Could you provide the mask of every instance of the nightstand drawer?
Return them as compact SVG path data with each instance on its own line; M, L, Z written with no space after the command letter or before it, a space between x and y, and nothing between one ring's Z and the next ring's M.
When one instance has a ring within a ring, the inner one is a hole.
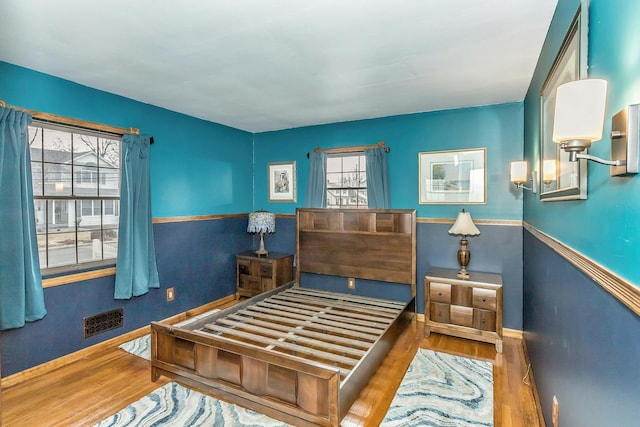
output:
M496 331L496 312L494 311L478 309L473 309L473 327L477 329L488 331Z
M451 285L434 282L430 283L430 298L432 302L437 302L450 304L451 300Z
M471 327L473 324L473 308L461 306L453 305L450 308L450 323L457 325Z
M238 272L240 274L244 274L249 275L251 274L250 267L250 261L239 260L238 262L237 260Z
M460 306L464 306L469 307L472 305L473 295L473 288L467 286L457 285L452 285L451 296L451 304Z
M266 262L260 264L260 276L263 277L272 277L273 272L273 268L271 263Z
M254 292L258 292L258 293L262 291L262 280L254 276L247 275L243 274L239 274L239 282L238 286L240 290Z
M497 296L495 290L478 288L473 288L473 306L476 308L495 311L497 307Z
M450 306L447 304L437 303L433 302L435 303L431 303L430 310L430 319L433 321L443 323L449 323L450 319Z

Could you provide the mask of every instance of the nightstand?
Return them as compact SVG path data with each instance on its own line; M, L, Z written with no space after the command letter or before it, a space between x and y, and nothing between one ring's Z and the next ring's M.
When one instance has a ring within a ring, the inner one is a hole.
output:
M271 252L266 256L259 256L252 251L236 255L236 298L242 296L251 297L285 284L293 280L293 255L283 253Z
M425 337L429 336L431 332L435 332L494 344L498 353L502 352L503 327L502 320L502 276L498 274L471 272L469 279L458 279L457 270L441 269L432 269L426 275L424 280L425 310Z

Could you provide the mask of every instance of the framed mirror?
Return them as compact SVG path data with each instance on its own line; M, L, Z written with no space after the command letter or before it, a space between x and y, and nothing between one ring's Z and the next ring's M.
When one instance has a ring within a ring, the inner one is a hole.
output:
M582 0L577 12L571 24L551 69L542 87L540 95L540 170L540 200L547 201L582 199L587 199L587 161L582 159L577 162L569 162L569 153L559 149L559 145L552 140L555 97L557 87L565 83L587 77L588 27L588 0Z

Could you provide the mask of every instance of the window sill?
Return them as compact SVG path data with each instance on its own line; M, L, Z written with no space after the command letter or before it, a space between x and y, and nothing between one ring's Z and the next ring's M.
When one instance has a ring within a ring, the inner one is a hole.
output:
M81 273L69 274L51 278L43 279L42 284L43 288L47 288L57 286L103 277L115 275L116 271L116 267L110 267Z

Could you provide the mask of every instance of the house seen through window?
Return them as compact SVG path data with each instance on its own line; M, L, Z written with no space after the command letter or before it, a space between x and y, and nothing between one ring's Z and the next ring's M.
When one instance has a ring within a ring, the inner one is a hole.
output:
M366 173L366 163L364 152L356 152L352 153L329 154L327 157L326 174L327 182L327 197L326 208L361 208L365 209L368 207Z
M43 273L53 273L114 263L117 255L119 215L120 181L120 158L121 136L84 129L35 121L29 127L29 138L36 224L40 265Z

